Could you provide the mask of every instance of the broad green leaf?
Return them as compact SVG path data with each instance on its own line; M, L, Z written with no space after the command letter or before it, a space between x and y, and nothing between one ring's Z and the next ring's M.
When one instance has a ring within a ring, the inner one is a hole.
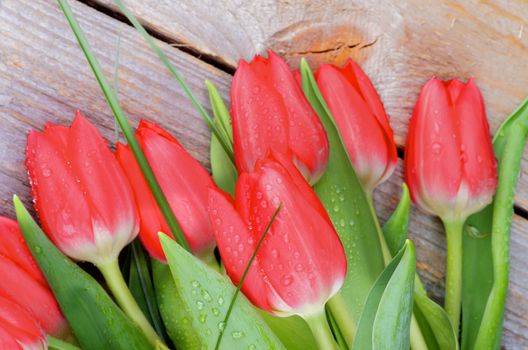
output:
M228 278L212 270L202 262L183 249L166 235L160 233L160 238L172 275L177 290L186 316L175 321L181 323L187 322L200 348L213 349L216 343L220 330L226 327L221 345L221 349L286 349L282 343L266 324L242 294L236 300L231 316L227 325L222 322L235 292L235 288Z
M237 170L215 135L213 133L211 137L210 154L212 175L215 182L220 188L234 196L236 183L238 176ZM215 117L213 122L229 142L229 144L232 144L232 128L230 122L230 114L215 86L211 82L206 81L207 86L213 111Z
M419 291L419 288L415 288L414 299L414 315L415 315L428 346L428 350L454 350L458 349L458 343L457 338L449 318L443 308L427 297L427 296L423 291Z
M167 338L164 326L159 312L148 258L138 238L130 246L130 262L128 280L128 285L131 292L144 314L162 340L167 344Z
M371 289L361 316L354 341L353 348L359 350L380 349L408 350L410 346L410 325L413 306L413 293L416 261L414 247L411 241L407 240L403 247L383 271Z
M371 211L367 198L356 176L332 117L320 93L308 64L303 60L301 66L304 93L317 113L325 129L329 139L330 153L327 170L314 189L325 207L343 244L347 258L348 272L341 292L355 320L358 320L370 289L383 268L384 264L374 218Z
M19 199L15 195L14 203L18 221L28 247L47 280L53 292L81 347L86 350L119 349L151 349L152 347L147 339L143 334L118 307L99 284L92 277L61 253L46 236L27 211Z
M402 186L402 191L399 204L383 227L383 232L389 249L393 257L403 246L407 237L409 219L410 203L410 197L407 185L404 183Z
M261 317L265 321L282 343L288 350L317 350L317 346L310 330L305 321L300 316L282 317L275 316L267 312L260 310L258 310Z
M202 330L192 328L192 324L187 316L185 306L181 299L180 295L172 277L169 266L152 259L152 266L155 289L159 309L167 332L173 343L177 345L179 350L194 349L200 349L200 338L196 336L195 332L201 332Z
M508 263L507 259L509 239L509 229L511 222L514 189L520 170L519 165L522 158L528 132L528 98L502 123L493 140L495 156L498 161L499 189L507 184L505 199L495 208L497 196L491 204L480 212L471 216L466 223L464 239L462 309L463 307L462 338L462 349L474 349L482 322L486 306L490 297L494 282L497 283L496 292L503 291L507 288L507 275ZM502 329L503 305L495 308L493 317L487 319L496 323L489 334L482 335L480 339L489 339L489 348L499 348ZM501 284L494 280L494 270L492 244L493 238L491 234L493 225L499 226L504 234L495 238L499 240L500 247L495 247L495 251L505 255L498 258L496 262L503 279ZM494 223L492 217L495 213L495 209L502 211L504 222Z

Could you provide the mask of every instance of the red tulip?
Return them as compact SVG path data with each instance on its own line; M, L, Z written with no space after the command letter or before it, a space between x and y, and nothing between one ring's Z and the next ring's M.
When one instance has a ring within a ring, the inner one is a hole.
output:
M234 147L235 162L240 172L249 172L253 170L257 161L262 158L271 150L290 158L309 182L313 184L322 176L327 164L329 153L328 141L323 126L296 81L293 73L285 62L273 52L269 50L267 59L257 55L249 64L241 59L233 79L231 94L231 103L233 123Z
M356 173L367 193L371 193L377 185L386 180L393 172L397 164L397 152L393 137L393 132L381 101L375 89L367 76L356 62L349 59L342 68L329 64L322 64L315 75L320 90L334 118Z
M497 183L496 165L483 101L480 93L472 78L466 85L457 80L442 81L433 77L423 88L411 118L406 149L405 164L405 179L408 184L413 202L424 211L437 215L445 221L460 220L479 210L491 202Z
M192 250L198 255L211 255L215 246L207 210L208 189L216 186L207 172L180 144L177 140L164 130L153 124L142 120L135 134L172 209ZM165 262L165 257L158 236L158 232L170 233L167 225L130 150L122 145L118 145L116 156L124 169L132 185L139 208L141 220L140 239L152 257Z
M67 324L51 291L45 279L30 253L16 222L0 216L0 304L7 299L25 309L34 320L49 334L61 337L67 330ZM2 327L2 312L3 306L0 306L0 330ZM0 346L2 339L2 335L0 335ZM0 349L5 349L1 345Z
M256 256L241 290L256 306L273 313L286 316L292 314L309 315L322 310L325 302L338 291L342 284L346 273L346 259L342 245L324 208L310 187L293 165L276 161L277 156L268 156L256 164L253 172L241 174L236 187L235 202L219 191L211 190L209 200L209 212L219 250L227 271L234 283L238 283L256 246L280 203L282 207Z
M38 324L27 311L15 303L7 299L0 297L0 349L13 350L42 350L47 349L47 341L44 333Z
M97 265L116 259L123 247L134 239L138 231L138 220L132 192L125 175L105 141L93 125L78 112L70 128L49 123L42 132L32 131L28 138L26 164L28 169L35 206L44 229L54 243L67 255L77 260L91 262Z

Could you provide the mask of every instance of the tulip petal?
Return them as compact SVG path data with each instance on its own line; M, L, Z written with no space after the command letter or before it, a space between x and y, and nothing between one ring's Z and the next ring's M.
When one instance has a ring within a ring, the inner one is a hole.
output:
M45 230L56 245L75 259L83 260L86 256L84 248L92 244L93 240L92 227L90 216L91 211L86 201L85 196L72 172L67 160L57 146L56 140L52 140L42 133L31 131L28 137L26 165L28 170L35 207Z
M163 232L173 238L169 228L165 220L131 151L129 148L119 143L116 148L116 157L123 168L132 187L140 215L140 228L139 237L143 245L147 250L150 256L160 261L166 261L159 238L158 233Z
M255 237L252 236L247 227L233 207L228 198L223 194L216 190L210 190L209 195L209 213L213 228L213 230L222 259L229 275L235 284L238 284L255 249L256 245ZM258 256L253 261L245 280L242 289L245 295L257 306L272 313L274 306L268 299L271 290L265 280L266 276L262 273Z
M476 199L474 203L475 207L470 212L474 212L490 202L494 193L497 184L496 165L492 147L488 123L486 117L484 105L481 95L472 78L460 93L455 106L455 112L460 122L460 130L464 177L468 183L470 196Z
M0 274L2 277L0 280L0 297L6 298L24 307L38 322L47 333L56 335L61 333L66 326L62 315L54 297L48 287L43 285L37 281L29 274L5 256L0 254Z
M269 277L269 281L282 300L295 312L310 314L326 302L327 298L337 291L343 281L346 269L346 261L343 253L343 259L336 259L336 255L344 250L332 226L328 224L327 218L307 201L302 201L303 194L295 185L294 176L301 177L298 172L291 174L277 162L270 160L260 162L255 170L260 176L251 191L254 195L251 225L254 232L263 232L280 203L284 204L272 226L265 243L258 253L258 257L265 274ZM325 237L325 244L321 245L321 237ZM260 192L263 198L258 198ZM336 261L342 264L336 266Z
M93 124L88 121L78 112L71 127L68 142L68 158L71 162L72 170L78 177L80 187L83 188L90 207L94 235L95 247L98 251L97 255L105 259L116 257L125 245L131 242L137 234L138 230L137 215L132 193L128 182L123 172L106 143Z
M29 251L25 243L24 239L16 221L4 217L0 217L0 255L7 257L15 264L26 272L35 280L46 287L47 283L43 275Z
M413 166L418 173L418 184L421 193L429 194L424 199L431 208L439 204L445 204L454 201L460 187L462 172L460 158L460 135L451 105L448 93L442 81L433 77L424 87L414 111L413 121L416 125L414 131L416 144L412 145L416 152ZM444 205L443 208L438 208L434 210L437 215L448 208Z
M388 161L394 162L396 151L393 141L388 140L384 124L388 124L387 118L383 112L384 122L382 123L357 89L341 72L338 68L332 65L323 65L319 68L317 81L321 92L331 111L356 172L366 190L371 191L385 175Z
M162 137L151 128L138 128L137 134L138 140L171 207L193 251L197 253L210 253L214 247L213 236L207 212L208 190L215 185L208 173L178 142L174 142L169 138Z
M46 343L45 336L39 326L28 312L15 303L7 299L0 297L0 348L13 350L18 349L31 350L46 349Z

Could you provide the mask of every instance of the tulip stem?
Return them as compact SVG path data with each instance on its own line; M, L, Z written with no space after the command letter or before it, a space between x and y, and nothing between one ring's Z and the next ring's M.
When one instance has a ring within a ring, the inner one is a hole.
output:
M337 345L334 338L331 330L328 324L325 313L323 308L321 312L308 316L303 316L309 327L310 328L320 350L337 350Z
M450 319L455 332L458 338L461 307L462 281L462 259L463 247L462 249L463 240L462 231L463 233L464 220L455 220L453 221L445 221L444 224L446 232L447 248L446 276L445 299L445 303L444 307Z
M130 319L139 326L152 344L158 346L163 343L139 307L131 293L126 283L120 270L117 258L116 258L102 264L97 265L114 297L121 308Z
M345 301L341 293L339 292L329 300L327 304L349 348L352 346L356 329L356 323L349 311Z

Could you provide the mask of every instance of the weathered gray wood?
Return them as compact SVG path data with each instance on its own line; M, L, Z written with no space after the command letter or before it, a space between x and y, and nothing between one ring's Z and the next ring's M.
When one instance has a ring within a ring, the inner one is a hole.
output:
M0 3L0 134L0 215L13 216L11 201L12 194L17 193L29 204L29 194L23 161L26 136L30 128L41 129L46 121L68 124L76 109L81 109L99 128L107 139L113 139L113 120L90 70L57 5L51 0L22 1L4 0ZM204 164L208 165L209 132L203 122L164 68L132 28L79 3L72 2L75 11L105 70L111 78L116 54L117 38L121 36L119 79L119 94L124 108L135 124L139 117L145 117L158 122L180 139L186 148ZM508 349L528 348L527 320L528 316L528 275L524 268L527 264L528 221L515 215L512 237L512 259L511 284L506 315L504 343ZM410 233L417 247L418 266L428 289L436 299L442 300L445 243L441 228L436 220L414 211ZM223 96L227 97L231 77L193 57L160 43L202 101L208 101L202 81L207 78L218 85ZM378 210L383 222L397 203L401 180L401 168L395 175L376 192L376 202Z
M234 66L240 58L247 59L270 48L284 56L294 67L303 56L315 67L324 62L343 63L349 56L360 62L375 84L391 117L397 143L401 148L405 143L408 119L421 87L433 74L442 78L458 77L464 79L474 76L485 98L492 133L500 124L528 94L528 64L525 59L528 52L528 4L523 0L490 0L477 2L466 0L407 0L403 1L339 0L335 1L321 0L309 1L293 0L257 0L195 1L125 0L126 5L151 28L167 37ZM523 164L523 171L516 200L521 207L528 210L528 153ZM114 10L113 0L93 0Z

